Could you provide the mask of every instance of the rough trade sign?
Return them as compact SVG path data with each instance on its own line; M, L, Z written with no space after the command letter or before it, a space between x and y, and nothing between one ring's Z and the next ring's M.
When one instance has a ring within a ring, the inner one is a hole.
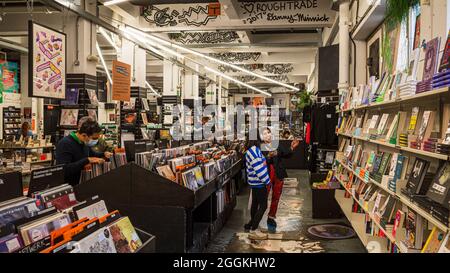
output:
M295 1L278 1L262 2L258 1L250 2L238 2L236 6L236 12L239 18L230 19L227 15L230 7L218 9L218 7L214 8L208 4L183 4L161 5L151 5L143 8L140 20L142 25L149 24L152 28L156 27L160 31L169 31L192 30L200 29L205 30L210 30L231 29L235 30L253 28L276 28L281 26L298 27L326 27L332 26L335 16L335 12L331 10L331 6L332 0L299 0Z
M331 6L331 1L325 0L300 0L296 1L284 1L262 2L241 2L239 5L240 18L242 18L244 23L254 25L275 24L280 25L278 24L321 25L331 25L334 20L334 13L330 10Z

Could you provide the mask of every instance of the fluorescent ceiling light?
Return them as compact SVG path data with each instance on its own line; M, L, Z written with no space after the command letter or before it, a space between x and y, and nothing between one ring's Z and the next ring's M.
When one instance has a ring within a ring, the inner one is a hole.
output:
M99 27L99 31L102 35L108 42L109 43L111 44L118 53L119 49L118 47L112 39L111 36L108 35L105 30L101 27Z
M117 4L125 2L127 2L130 0L112 0L110 1L104 2L103 4L104 6L108 6Z
M205 66L205 68L206 70L216 74L224 78L239 84L244 86L248 88L263 94L268 96L270 97L273 95L269 93L255 87L238 80L231 77L225 74L211 68Z
M113 84L113 82L108 69L107 67L104 59L102 53L98 44L98 42L96 42L96 48L100 58L102 64L105 71L107 75L107 77L110 83Z
M142 35L157 42L183 51L197 56L219 64L227 66L239 71L243 72L248 74L262 79L267 81L290 89L296 91L300 91L300 89L291 85L278 81L256 73L236 65L228 63L223 61L201 53L190 49L180 45L172 43L163 39L138 30L134 28L126 26L126 29L135 34L140 36Z
M154 48L157 47L162 50L166 52L179 58L184 59L185 56L179 53L160 44L156 42L154 42L147 38L142 36L139 32L139 34L134 32L128 31L131 29L127 27L124 31L131 36L136 39L145 44L150 50L154 51L158 54L164 56L164 55L157 52L159 51Z
M145 83L151 91L157 95L158 97L162 97L161 96L158 92L156 92L152 86L146 81L145 82Z

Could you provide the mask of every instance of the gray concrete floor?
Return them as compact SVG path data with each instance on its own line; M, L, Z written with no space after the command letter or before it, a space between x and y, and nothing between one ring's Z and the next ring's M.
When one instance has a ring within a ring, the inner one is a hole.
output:
M285 185L277 214L277 233L273 234L269 234L269 239L261 241L250 241L243 229L244 224L248 222L250 218L250 212L248 208L249 189L244 190L237 198L237 205L231 217L218 235L210 243L207 248L206 252L217 253L268 253L266 252L296 253L365 253L366 249L357 237L341 240L326 240L314 238L308 234L307 228L312 225L326 223L341 223L349 225L348 221L344 218L340 219L312 219L312 196L309 181L309 176L306 171L292 170L289 173L289 177L294 177L298 179L298 185ZM267 230L266 219L265 215L260 224L260 229Z

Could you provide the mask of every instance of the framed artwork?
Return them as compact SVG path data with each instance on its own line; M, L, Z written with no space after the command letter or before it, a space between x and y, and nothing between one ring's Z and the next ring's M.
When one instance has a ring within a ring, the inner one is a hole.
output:
M18 63L16 62L0 61L0 90L1 92L10 93L20 93L19 84L19 76L18 78L19 70Z
M66 34L36 23L30 20L29 25L29 97L35 97L61 99L65 99L66 87Z

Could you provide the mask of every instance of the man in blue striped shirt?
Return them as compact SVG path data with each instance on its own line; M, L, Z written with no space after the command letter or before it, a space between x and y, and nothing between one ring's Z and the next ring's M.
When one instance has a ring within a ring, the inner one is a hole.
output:
M251 188L252 199L251 210L251 219L249 223L245 225L245 230L250 230L249 239L258 240L262 240L267 239L267 234L261 232L258 228L261 220L267 208L268 196L268 191L267 187L270 186L270 179L268 170L266 160L258 146L259 146L256 141L250 141L248 146L249 148L245 154L247 178L248 183Z

